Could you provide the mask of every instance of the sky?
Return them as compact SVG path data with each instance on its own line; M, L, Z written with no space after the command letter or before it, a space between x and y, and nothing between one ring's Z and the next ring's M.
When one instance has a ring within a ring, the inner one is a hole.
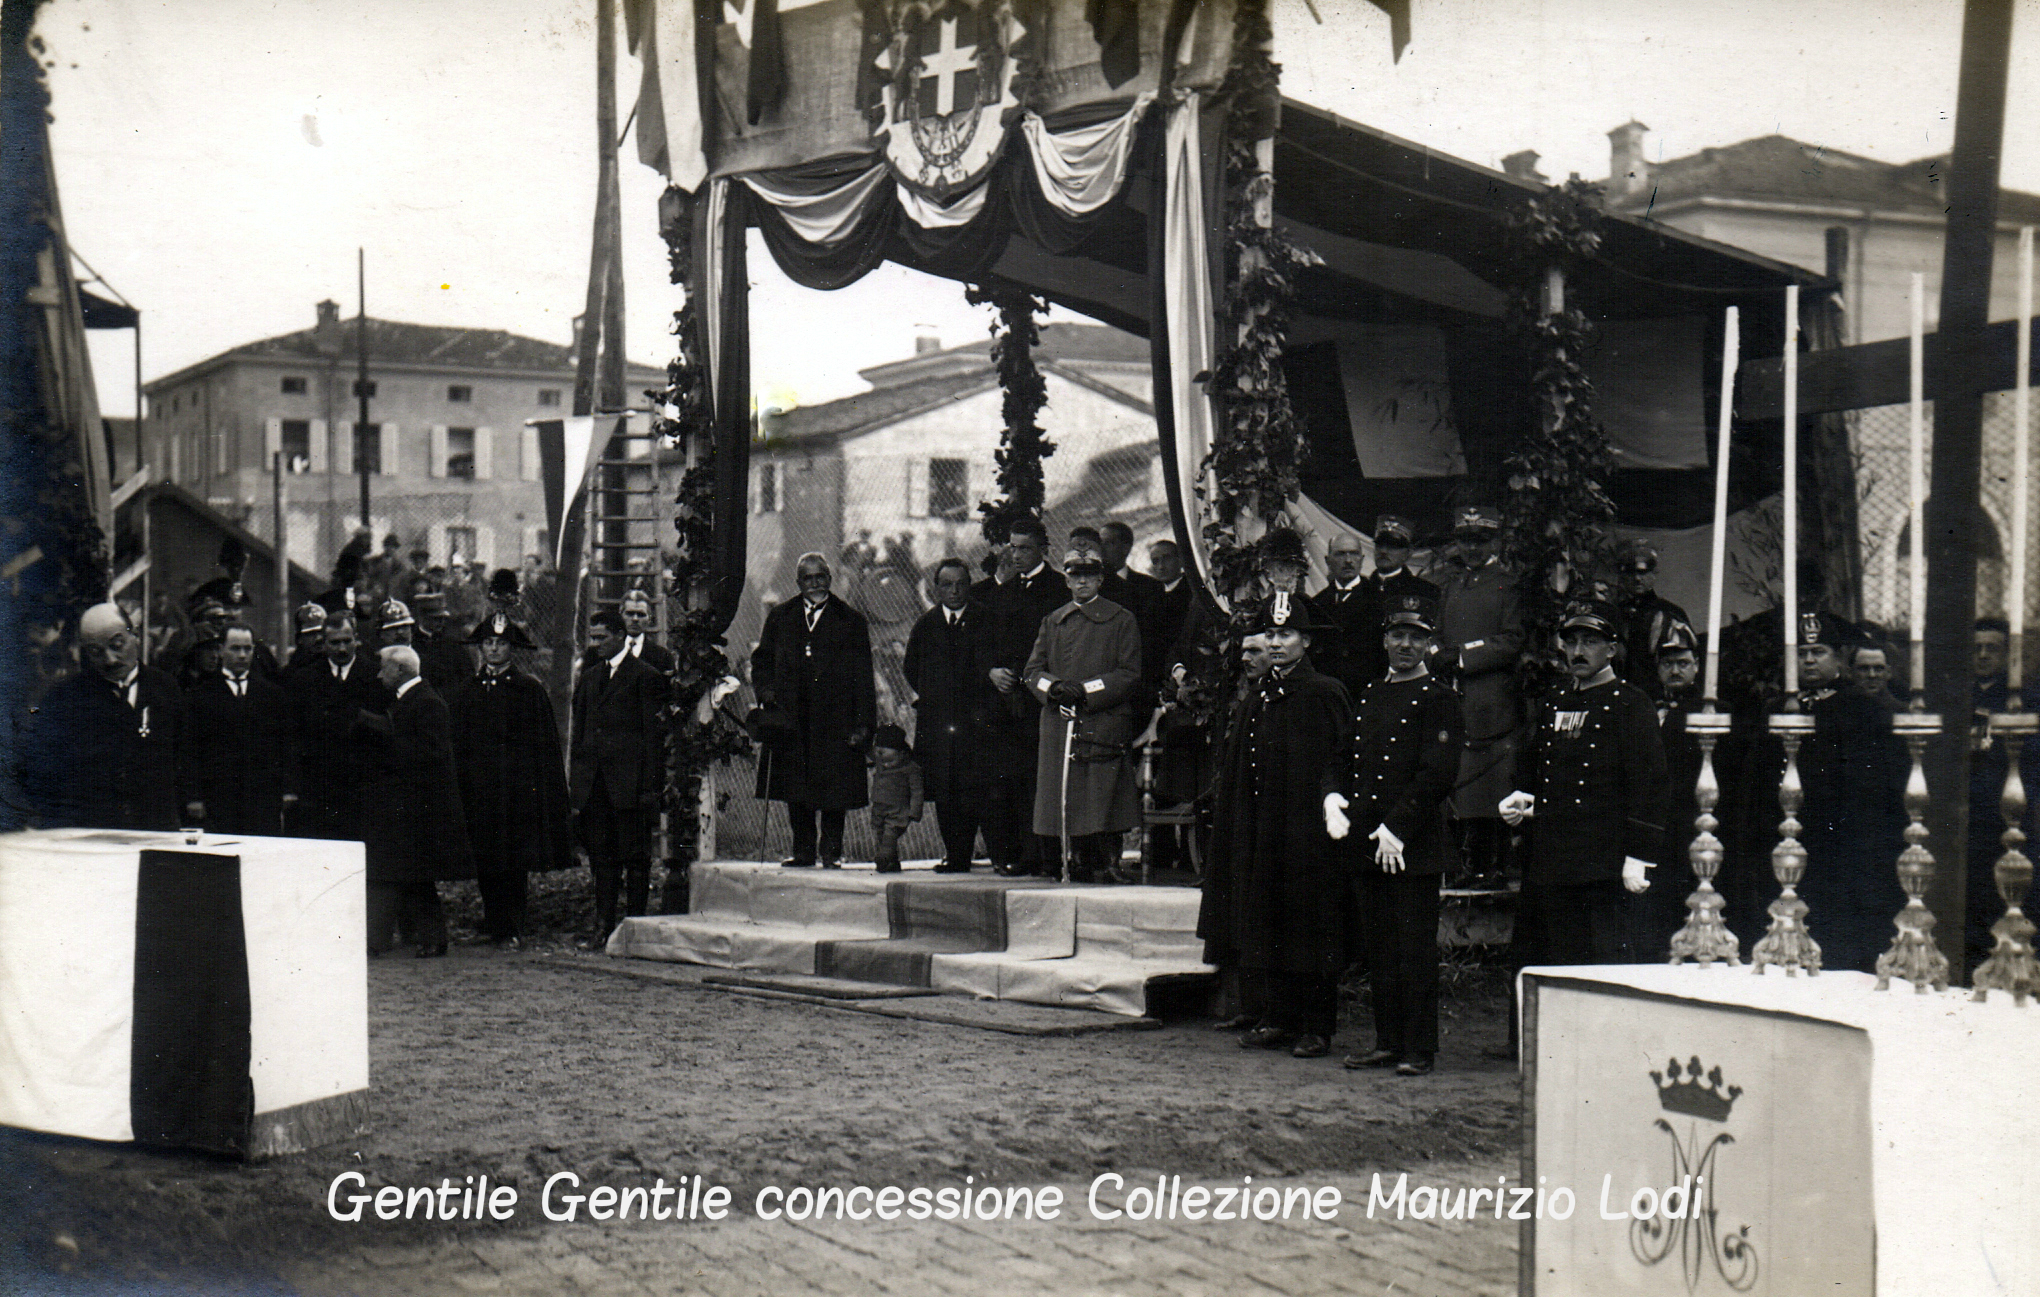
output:
M356 248L365 249L368 312L377 318L506 330L565 344L584 301L595 190L593 0L48 0L39 25L53 98L53 141L66 222L77 254L144 315L144 377L153 379L240 343L311 326L321 298L356 311ZM1399 63L1391 61L1386 17L1365 0L1273 0L1285 94L1486 166L1524 147L1539 151L1546 175L1607 176L1608 130L1634 118L1650 127L1649 155L1670 158L1772 132L1894 163L1946 151L1951 145L1962 7L1957 0L1411 0L1413 38ZM960 286L888 267L835 294L791 286L760 251L752 256L754 387L769 404L814 403L863 389L856 370L912 354L919 334L954 345L982 338L989 315L963 303ZM659 365L671 354L665 327L677 302L655 223L660 180L626 143L622 173L629 355ZM2040 192L2040 0L2017 0L2002 183ZM132 412L130 334L94 336L101 402L109 415ZM638 69L620 56L621 114L628 115Z

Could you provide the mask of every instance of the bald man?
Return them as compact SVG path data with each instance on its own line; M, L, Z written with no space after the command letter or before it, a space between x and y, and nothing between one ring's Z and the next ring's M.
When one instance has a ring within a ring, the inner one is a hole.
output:
M55 684L43 697L21 747L19 777L44 826L176 831L185 799L181 787L185 708L181 690L168 674L139 663L141 637L117 605L105 602L88 609L80 619L78 637L83 670Z
M391 698L387 717L365 709L357 715L357 724L371 735L378 751L367 782L363 826L368 882L368 944L371 955L390 951L401 913L404 929L417 937L419 958L446 955L448 940L436 882L476 877L453 765L449 714L445 703L420 674L419 654L407 644L380 649L377 677Z

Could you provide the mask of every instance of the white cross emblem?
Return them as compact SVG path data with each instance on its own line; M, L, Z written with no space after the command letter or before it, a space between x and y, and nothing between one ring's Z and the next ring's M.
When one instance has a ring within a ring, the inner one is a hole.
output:
M957 42L958 19L945 17L939 21L939 37L935 48L924 52L921 62L921 81L923 85L930 81L934 83L934 115L945 116L954 111L958 78L967 73L975 74L977 70L977 48L975 44L959 46Z

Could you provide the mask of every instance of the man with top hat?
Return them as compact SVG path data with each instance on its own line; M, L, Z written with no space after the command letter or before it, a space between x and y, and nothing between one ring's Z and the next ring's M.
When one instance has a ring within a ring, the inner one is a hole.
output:
M395 643L379 650L377 678L388 696L387 713L364 710L357 714L356 727L368 736L374 755L365 789L366 807L362 820L367 869L368 947L370 954L388 953L401 930L416 940L418 958L445 956L449 939L436 883L473 878L475 873L453 762L451 724L446 703L420 676L418 656L409 645Z
M1400 1076L1430 1073L1438 1047L1438 930L1440 881L1453 850L1445 809L1457 778L1462 744L1459 698L1427 669L1436 634L1436 599L1418 592L1389 595L1383 637L1387 665L1382 678L1368 683L1358 699L1352 750L1351 795L1327 799L1347 822L1349 848L1359 929L1369 974L1375 1030L1375 1048L1344 1060L1349 1068L1394 1067Z
M450 616L444 592L426 585L413 595L410 604L416 622L410 642L420 657L423 678L450 701L453 691L465 684L475 668L472 651L449 632Z
M518 948L524 935L528 874L569 868L574 864L571 804L552 703L543 685L513 666L513 652L537 647L526 630L503 610L495 610L477 624L467 639L480 653L481 667L456 687L447 702L453 726L454 761L483 910L483 933L500 947Z
M140 663L141 636L116 603L90 606L80 617L77 634L83 669L53 684L35 709L18 751L17 779L35 807L41 826L173 831L180 827L186 704L176 682L164 672Z
M1343 685L1313 668L1306 654L1314 635L1325 632L1307 599L1278 588L1257 609L1250 630L1266 638L1268 668L1258 681L1252 681L1217 751L1211 869L1205 881L1198 924L1207 962L1237 973L1242 1017L1251 1023L1241 1048L1288 1048L1295 1057L1323 1057L1336 1028L1338 978L1349 961L1343 895L1349 884L1331 834L1346 827L1334 795L1346 792L1353 714Z
M290 689L300 772L300 802L291 815L290 836L361 841L363 836L364 792L374 754L355 722L359 711L382 711L389 701L377 678L377 670L359 650L357 624L351 614L328 614L323 636L324 659L293 676Z
M1649 872L1665 847L1664 817L1669 798L1665 756L1655 705L1639 690L1617 679L1613 663L1625 632L1618 607L1606 602L1583 598L1567 605L1559 621L1558 646L1571 686L1538 703L1518 773L1518 787L1498 803L1498 813L1511 824L1529 824L1529 846L1511 951L1512 966L1627 963L1633 918L1631 898L1651 887Z
M588 649L576 681L572 705L568 786L580 841L587 852L594 884L598 942L607 938L623 915L641 915L648 909L652 836L665 783L666 728L662 712L669 696L666 679L627 652L621 618L613 609L601 609L590 616Z
M225 628L221 671L194 684L185 694L188 712L186 824L202 826L209 832L276 836L282 833L285 808L296 803L296 757L290 703L283 687L253 671L256 641L252 629L238 621Z
M1498 880L1505 871L1510 838L1496 809L1501 799L1513 790L1522 717L1515 671L1526 641L1515 573L1504 566L1498 556L1500 513L1490 506L1475 505L1458 508L1453 521L1459 561L1440 579L1438 660L1459 682L1465 743L1453 806L1460 827L1462 856L1473 877Z
M1140 681L1141 653L1138 625L1132 612L1099 594L1107 571L1100 555L1075 547L1066 555L1063 569L1071 599L1045 617L1023 672L1024 687L1041 705L1035 781L1033 831L1040 840L1045 873L1055 874L1064 838L1070 842L1069 878L1078 882L1105 881L1116 868L1122 834L1139 823L1139 797L1130 745L1144 721L1133 705Z
M944 851L937 872L969 873L992 781L986 754L990 733L987 723L996 704L996 691L978 664L989 643L990 627L985 609L970 598L970 571L960 558L946 558L937 566L933 582L937 605L919 617L909 634L902 662L903 675L914 692L915 754L923 774L925 797L933 802Z
M675 663L674 653L656 640L653 596L642 588L632 588L623 595L618 610L623 622L627 651L663 675L671 676Z
M1011 522L999 570L1011 572L1007 579L979 588L990 623L989 639L981 648L980 669L998 696L992 709L991 786L982 830L994 871L1007 877L1044 871L1042 847L1033 830L1041 704L1023 682L1023 673L1045 618L1068 600L1064 576L1046 561L1047 534L1040 520L1026 515Z
M1647 541L1636 539L1624 543L1620 552L1621 611L1626 624L1625 653L1618 661L1618 676L1656 698L1659 685L1655 656L1674 626L1692 627L1684 609L1655 592L1659 559L1657 549Z
M767 616L752 662L752 679L760 707L783 709L794 730L789 741L768 750L760 765L756 795L786 803L794 849L786 867L841 866L845 812L868 804L864 750L876 725L876 689L868 627L865 617L831 592L832 571L828 562L819 552L801 556L795 569L799 596L774 608Z

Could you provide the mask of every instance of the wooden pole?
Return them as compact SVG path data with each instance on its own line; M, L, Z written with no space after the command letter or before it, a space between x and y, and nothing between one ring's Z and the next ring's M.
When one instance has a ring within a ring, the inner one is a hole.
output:
M2034 228L2028 225L2020 230L2018 249L2018 349L2014 394L2014 446L2011 561L2006 602L2009 622L2008 697L2007 712L2023 711L2022 701L2029 525L2031 413L2030 364L2032 315L2034 307Z

